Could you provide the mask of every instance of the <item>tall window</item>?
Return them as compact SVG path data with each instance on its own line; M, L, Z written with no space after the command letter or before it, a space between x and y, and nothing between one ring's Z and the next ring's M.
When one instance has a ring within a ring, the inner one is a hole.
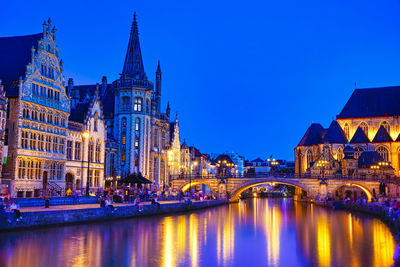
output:
M90 139L89 146L89 150L88 148L89 154L89 161L92 162L93 160L94 146L93 139Z
M348 140L349 140L349 136L350 138L349 133L349 127L347 123L344 125L344 132L347 139Z
M65 141L65 139L64 138L60 138L59 141L59 153L64 153Z
M354 150L355 150L355 154L354 155L355 159L358 159L359 158L361 154L364 150L362 147L355 147Z
M381 124L381 126L383 126L390 135L390 125L387 121L383 121Z
M19 162L18 177L20 179L25 179L26 170L25 167L25 161L22 159L20 159Z
M383 146L381 146L377 148L377 151L382 157L385 161L389 161L389 153L387 148Z
M158 131L159 130L155 129L154 134L154 147L158 147Z
M142 98L138 97L137 96L134 100L134 111L136 111L141 112L142 110Z
M363 121L360 125L361 130L362 129L366 136L368 136L368 125L364 122Z
M123 98L122 96L122 111L125 112L129 112L130 110L130 98L128 96L124 96Z
M46 135L46 150L47 152L51 152L51 136Z
M75 142L75 160L81 160L81 142Z
M100 172L99 170L95 170L94 173L94 181L93 186L95 187L99 187L100 185Z
M313 154L311 150L308 150L306 155L307 163L307 168L311 167L311 162L313 162Z
M135 131L139 132L140 130L140 118L136 118L135 121Z
M95 158L96 162L100 162L101 148L101 142L98 138L96 142L96 151Z
M127 150L123 149L121 151L121 158L122 164L125 164L126 158L126 151Z
M337 160L340 161L342 160L344 156L342 147L339 147L337 151Z
M28 137L29 135L27 131L22 131L21 136L21 146L23 149L27 149L28 147Z
M58 137L54 136L53 137L53 153L57 153L58 151Z
M72 151L73 142L69 140L67 142L67 159L70 159L71 161L72 157L72 153L73 149Z

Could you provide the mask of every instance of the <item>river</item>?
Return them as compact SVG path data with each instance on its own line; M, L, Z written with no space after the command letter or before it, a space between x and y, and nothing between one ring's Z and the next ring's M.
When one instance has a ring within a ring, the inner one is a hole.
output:
M32 230L0 234L0 267L52 266L187 266L350 266L390 266L393 262L395 242L388 228L379 220L368 216L356 215L343 211L336 211L308 204L298 203L288 199L267 199L251 199L238 203L185 214L166 216L138 218L125 220Z

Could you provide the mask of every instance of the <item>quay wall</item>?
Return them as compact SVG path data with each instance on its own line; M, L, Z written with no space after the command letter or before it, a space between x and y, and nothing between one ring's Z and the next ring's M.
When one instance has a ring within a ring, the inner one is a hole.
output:
M18 229L38 227L79 223L87 222L111 220L134 217L164 214L170 214L212 207L229 203L227 200L220 199L222 200L213 200L188 203L162 203L159 208L157 205L141 205L141 211L139 211L137 206L133 205L123 206L117 206L113 212L107 208L92 208L82 209L60 210L39 211L22 213L22 219L18 222L9 214L4 214L0 215L0 231L6 231L14 229ZM8 221L11 217L11 223Z

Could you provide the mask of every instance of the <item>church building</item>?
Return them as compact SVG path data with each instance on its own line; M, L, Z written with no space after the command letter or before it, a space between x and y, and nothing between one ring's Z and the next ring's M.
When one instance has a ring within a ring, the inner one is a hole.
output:
M295 166L297 174L308 174L321 175L321 173L333 175L342 175L364 177L376 176L376 177L399 176L400 162L400 106L397 101L400 97L400 87L386 87L362 89L356 89L340 113L326 130L321 124L315 123L311 124L295 150Z

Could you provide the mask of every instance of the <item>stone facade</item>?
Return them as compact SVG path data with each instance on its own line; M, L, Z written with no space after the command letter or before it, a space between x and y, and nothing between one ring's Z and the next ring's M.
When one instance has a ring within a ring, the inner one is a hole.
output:
M43 23L43 33L25 36L0 38L0 51L7 51L0 60L9 64L6 66L0 65L0 79L5 80L5 89L9 99L7 123L7 140L8 145L7 162L3 169L3 181L9 181L12 197L29 197L38 196L44 193L63 194L66 188L66 176L68 175L70 185L76 185L79 167L74 159L67 158L67 146L71 141L75 144L81 140L84 131L90 131L90 119L74 123L69 116L75 110L70 104L70 99L64 86L65 80L63 73L63 62L60 57L58 48L55 42L56 38L56 30L49 20ZM97 152L104 155L105 133L105 127L101 117L99 117L98 127L102 133L95 138L101 143L101 150ZM103 174L101 170L99 176L98 184L103 185ZM88 108L77 111L83 115L87 114ZM81 142L82 147L80 153L84 147ZM103 166L98 166L102 170Z
M320 124L314 123L310 126L297 147L295 149L295 169L297 174L306 174L311 172L318 173L322 171L320 167L318 171L314 165L323 157L325 147L329 147L330 158L338 163L337 167L329 170L325 168L324 172L332 174L349 175L374 176L399 176L400 164L400 140L399 136L400 132L400 121L399 117L400 113L396 100L400 97L400 87L381 87L383 88L360 89L356 89L351 97L341 112L331 124L328 129L324 129ZM363 165L358 161L350 163L344 159L345 154L344 151L348 144L354 151L354 157L357 161L364 152L376 151L382 157L378 160L392 167L390 168L383 168L379 167L379 162L370 162L369 165ZM350 172L345 167L353 164L354 170Z

